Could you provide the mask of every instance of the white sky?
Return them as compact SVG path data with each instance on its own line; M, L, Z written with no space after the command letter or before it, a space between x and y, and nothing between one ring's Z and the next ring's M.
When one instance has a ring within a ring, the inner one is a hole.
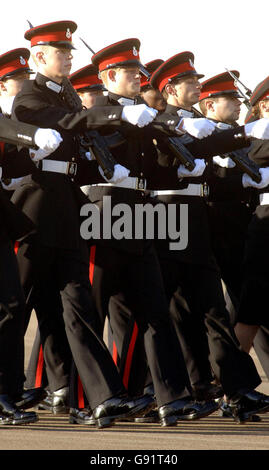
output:
M78 38L82 37L96 52L109 44L131 37L137 37L141 40L140 59L145 63L157 58L167 59L175 54L188 50L194 53L196 70L206 76L203 80L225 71L225 67L238 70L242 81L251 89L269 75L268 58L268 20L269 4L263 0L257 0L253 3L246 0L182 0L169 0L165 2L150 0L71 0L22 0L10 0L10 10L7 0L1 8L0 54L17 47L29 47L29 41L24 40L24 33L29 28L27 19L35 26L58 20L71 20L77 22L78 28L72 37L75 47L72 73L91 62L91 54Z

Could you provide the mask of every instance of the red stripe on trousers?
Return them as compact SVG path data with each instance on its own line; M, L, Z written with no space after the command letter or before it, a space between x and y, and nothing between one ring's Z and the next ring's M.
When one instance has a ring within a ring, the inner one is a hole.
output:
M81 409L85 408L84 395L83 391L83 387L79 375L78 376L77 388L78 398L78 408Z
M15 241L14 245L14 249L16 256L18 251L19 246L19 242L17 241Z
M78 374L77 386L78 406L79 410L85 408L85 403L84 398L83 387L80 378ZM96 247L95 245L90 248L89 273L89 279L91 284L92 284L94 272L95 263L95 259Z
M40 347L36 371L35 388L40 387L42 384L42 378L44 363L43 350L41 345Z
M123 377L123 383L126 389L128 388L128 384L129 380L130 372L132 361L134 349L138 333L138 328L136 323L134 323L134 326L130 343L128 350Z
M95 245L90 248L90 253L89 270L89 278L91 285L93 281L94 270L95 266L95 259L96 249L96 245Z

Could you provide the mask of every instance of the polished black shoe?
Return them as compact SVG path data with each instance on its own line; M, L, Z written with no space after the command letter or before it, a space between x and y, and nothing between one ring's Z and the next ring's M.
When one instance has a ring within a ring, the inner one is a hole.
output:
M133 420L137 423L159 423L160 421L159 415L158 413L158 409L152 409L152 410L140 417L137 417Z
M195 420L200 418L205 417L218 410L220 404L214 400L206 402L199 402L193 401L191 397L184 398L186 399L177 400L162 406L159 409L159 414L160 422L162 426L175 426L179 420Z
M257 414L264 413L269 411L269 396L261 393L254 390L249 391L249 392L232 397L232 399L229 399L229 405L232 412L232 416L237 423L243 423L250 420L250 418L253 414Z
M222 400L220 403L219 414L220 417L229 418L233 418L233 415L232 410L230 406L226 401ZM262 420L261 417L255 414L254 414L249 417L248 421L253 422L259 422Z
M38 415L34 412L26 412L20 409L12 402L11 398L7 395L0 395L0 416L1 414L0 424L5 425L5 424L14 425L21 425L33 423L38 421Z
M192 386L192 394L193 398L197 401L208 401L223 397L224 393L224 392L221 386L214 384L209 383L211 382L205 382Z
M89 408L81 409L70 408L69 421L70 424L94 425L96 424L95 419L94 419L92 410L88 409Z
M155 401L152 396L147 395L143 395L142 397L130 399L129 397L114 397L97 406L93 411L93 416L96 422L97 428L102 428L111 426L115 420L125 418L136 417L141 415L145 413L151 409L155 406Z
M46 397L46 391L41 387L37 387L39 388L28 389L24 390L21 394L14 399L15 404L18 408L23 409L27 409L31 408L35 406Z
M53 413L54 414L65 414L69 412L69 408L68 404L69 400L69 387L65 387L56 391L52 392L46 391L47 395L38 405L38 409L41 409L49 411Z

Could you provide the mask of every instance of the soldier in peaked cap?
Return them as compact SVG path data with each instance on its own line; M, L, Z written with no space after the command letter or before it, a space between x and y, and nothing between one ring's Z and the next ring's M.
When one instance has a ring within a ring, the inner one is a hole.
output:
M75 90L76 90L82 101L83 106L89 108L95 104L96 97L102 95L105 90L106 90L101 80L98 75L98 69L93 65L91 64L86 66L71 74L69 78Z
M3 113L10 116L13 102L15 96L21 88L23 81L29 78L31 73L35 73L30 68L28 62L30 55L30 51L25 48L18 48L5 53L0 56L0 105Z
M157 260L152 241L145 238L137 239L132 232L131 239L120 239L102 240L102 247L96 245L92 286L95 301L103 321L107 313L110 298L114 294L123 294L127 305L139 326L144 337L146 354L154 385L159 413L162 425L173 425L179 419L186 419L184 415L188 415L188 419L197 419L214 411L216 405L212 403L203 405L192 402L189 392L185 366L177 340L172 331ZM113 154L117 161L130 170L130 176L119 185L100 185L90 188L89 198L103 209L103 195L111 196L112 209L118 203L125 202L132 210L132 215L137 204L143 205L150 202L146 188L150 188L154 183L156 178L167 180L177 178L175 169L164 169L158 166L156 158L156 151L152 142L152 134L149 128L138 129L122 126L119 132L127 139L122 145L113 150ZM129 104L129 113L135 115L142 105L137 105L136 97L140 90L140 73L145 71L139 59L139 39L132 38L118 42L101 50L92 57L93 64L98 66L101 77L108 91L108 96L97 100L97 104L113 104L116 110L121 103ZM160 378L164 376L168 377L166 383ZM171 120L164 116L163 122ZM172 121L178 123L178 118ZM140 180L140 185L134 184Z
M141 75L140 94L144 100L149 106L154 108L160 111L164 111L166 106L164 98L158 89L154 89L149 82L150 77L146 77L145 75ZM155 59L145 64L146 69L150 75L163 63L163 59Z
M234 419L245 419L256 411L267 409L268 397L261 397L254 389L260 382L260 378L250 357L241 352L229 320L223 295L219 271L212 252L208 222L205 195L201 190L207 180L204 164L201 172L193 179L185 179L187 172L179 172L186 182L185 190L157 191L158 200L168 203L172 201L180 203L187 203L189 210L189 238L187 248L180 252L171 253L157 242L163 275L168 298L171 302L171 312L175 326L186 347L186 351L196 351L193 339L195 333L193 325L195 321L199 332L198 345L200 340L201 347L200 352L194 359L199 364L197 382L192 382L197 395L209 391L210 368L206 366L206 337L203 331L206 325L210 355L210 363L225 392L232 399ZM192 117L192 107L199 99L201 88L199 81L200 76L194 68L192 53L185 52L172 57L162 64L152 76L151 83L163 91L167 99L167 112L190 116L190 120L196 121ZM212 140L217 134L201 140L201 157L206 156L205 147L211 139L211 155L226 152L224 139L231 143L231 151L239 132L239 128L226 130L219 134L218 144ZM241 147L248 146L249 141L240 133ZM249 397L244 395L244 389L252 389ZM245 128L246 134L252 135L252 128ZM231 371L237 370L236 378ZM190 366L194 358L190 355ZM260 122L256 126L257 135ZM193 292L198 289L196 296ZM261 124L267 126L266 121ZM201 337L204 341L201 345Z
M10 424L12 425L25 424L37 421L37 415L32 412L24 412L23 410L32 407L42 399L44 393L42 389L24 390L24 331L23 327L25 302L19 279L18 268L13 245L14 241L21 239L27 236L34 230L34 226L29 218L13 205L5 195L0 184L0 216L1 220L0 239L0 425ZM14 122L0 115L0 137L3 141L0 145L0 178L17 178L27 175L35 167L28 154L20 153L19 159L14 158L14 153L6 154L4 142L15 145L20 145L29 147L38 144L44 148L50 146L52 151L56 149L61 140L55 131L43 129L41 130L34 126L27 124Z
M268 186L259 190L259 202L248 228L244 260L244 274L242 292L236 326L235 330L243 349L249 351L259 327L263 325L268 328L268 317L264 303L267 301L268 283L268 258L267 254L268 224L268 209L269 205L268 196ZM258 84L251 95L250 100L252 107L248 117L248 123L255 119L264 117L268 119L269 115L269 77L266 77L263 81ZM268 151L268 144L258 139L253 141L249 154L250 158L261 168L269 166Z
M39 409L46 409L56 413L66 412L69 402L69 382L70 360L69 347L66 343L66 336L62 337L61 341L57 340L58 344L66 345L60 349L60 357L56 357L56 343L52 349L52 356L48 364L45 364L42 349L38 327L27 369L27 383L31 386L34 384L47 384L47 376L49 376L49 388L47 397L39 405ZM83 106L88 109L95 104L96 97L102 95L105 89L104 85L98 76L98 70L94 65L90 64L76 71L69 76L70 81L81 99ZM61 312L61 304L58 303L58 293L56 297L53 301L53 306ZM71 396L70 408L75 408L72 403L73 401ZM77 371L73 363L72 370ZM62 332L62 324L58 332ZM72 379L77 373L72 374ZM46 371L49 366L50 370ZM76 388L76 392L78 387L70 387ZM55 311L55 318L57 314Z
M257 189L253 187L245 188L242 184L242 170L238 168L231 158L215 156L211 168L210 181L209 211L212 240L214 251L222 276L235 309L237 309L241 289L242 271L242 263L246 230L256 203ZM235 85L234 80L228 72L224 72L206 80L202 84L199 105L203 115L217 123L220 128L237 127L241 106L240 95ZM239 78L239 73L233 69L232 73ZM247 157L248 148L244 151Z
M51 153L32 175L32 181L30 187L26 185L14 193L14 199L37 225L37 235L20 245L17 257L26 284L33 286L35 301L38 306L38 319L44 354L46 350L46 339L54 332L49 317L50 313L46 307L46 282L55 281L61 297L64 321L70 348L83 384L98 427L109 426L116 418L138 413L152 405L151 399L146 397L130 400L126 397L124 388L112 359L103 342L94 332L95 316L88 277L89 269L88 249L86 242L80 235L80 208L87 200L79 188L84 176L84 183L97 183L104 180L98 169L98 163L80 159L77 134L92 128L97 128L104 124L119 124L123 118L124 107L112 111L110 107L82 110L81 102L76 94L66 94L67 89L62 90L63 81L68 88L66 80L70 73L72 57L72 34L76 29L76 24L71 21L60 21L32 28L24 34L31 42L33 57L38 69L35 80L24 83L22 90L16 97L13 108L13 117L18 120L35 123L44 126L47 121L57 129L61 129L63 141L57 152ZM111 180L118 180L120 172L122 179L123 173L118 166Z

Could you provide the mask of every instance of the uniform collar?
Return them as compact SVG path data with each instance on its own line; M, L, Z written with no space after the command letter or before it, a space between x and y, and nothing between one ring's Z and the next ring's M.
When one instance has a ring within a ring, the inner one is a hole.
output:
M172 114L176 114L180 117L184 117L193 118L194 116L194 112L185 109L174 105L168 104L167 104L166 108L166 112Z
M38 72L36 76L36 80L37 84L48 89L57 94L60 94L63 89L63 87L54 81L47 77L43 75Z
M113 101L117 101L119 104L123 106L128 105L132 105L136 104L136 100L134 99L127 98L121 95L116 94L111 92L108 93L109 98L113 100Z

